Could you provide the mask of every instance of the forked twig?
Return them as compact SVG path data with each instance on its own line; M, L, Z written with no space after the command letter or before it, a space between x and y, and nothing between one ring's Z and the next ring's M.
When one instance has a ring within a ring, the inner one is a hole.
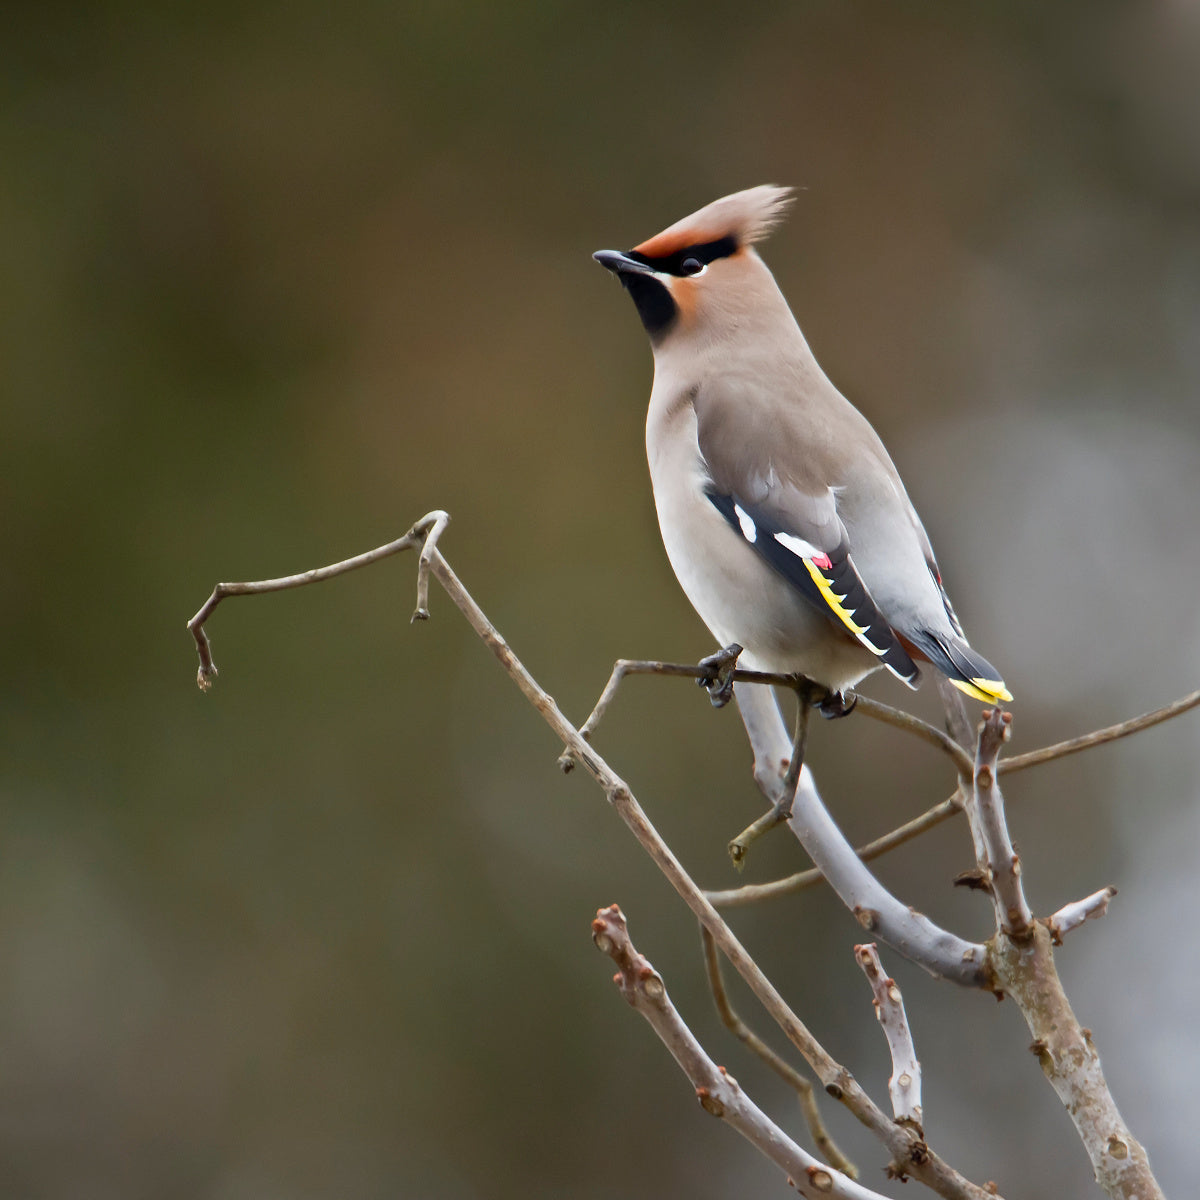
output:
M943 751L954 763L960 774L967 777L971 775L972 763L970 755L943 731L913 715L871 698L856 694L854 711L909 733ZM581 736L590 741L595 730L611 705L622 682L629 676L648 675L705 679L711 672L698 665L662 662L655 660L633 660L621 659L616 662L608 680L591 713L580 728ZM779 687L795 691L802 678L795 675L755 671L738 668L731 675L734 682ZM564 754L559 761L563 771L570 771L572 764L570 758ZM802 684L821 692L825 690L809 681Z
M999 774L1013 773L1127 737L1200 707L1200 689L1153 711L1083 735L1005 759L998 764ZM910 733L944 751L954 762L960 773L970 778L973 768L972 758L955 740L934 726L901 710L862 695L856 695L857 712ZM622 681L629 675L655 675L698 679L705 676L704 669L692 664L680 664L649 660L622 660L617 661L597 704L580 730L588 741L611 704ZM733 674L734 681L778 686L788 688L794 687L795 676L749 671L738 668ZM565 754L560 764L569 771L572 764Z
M781 879L760 884L747 884L735 889L707 891L706 895L716 908L736 907L793 894L826 882L824 875L814 867ZM962 808L961 791L957 790L950 798L932 807L919 816L857 849L856 853L863 862L868 862L913 839L959 812Z
M810 1156L760 1110L727 1071L713 1062L671 1003L663 981L648 960L635 949L628 935L624 916L615 904L598 912L593 924L593 939L598 948L612 959L618 969L614 979L628 1003L649 1023L694 1086L699 1103L706 1112L727 1122L769 1159L788 1174L790 1182L802 1196L812 1200L834 1197L838 1200L887 1200L880 1194L864 1187L848 1176Z
M375 549L331 565L284 577L252 582L218 583L207 601L186 625L193 636L200 661L197 683L202 691L209 690L218 672L212 656L210 643L204 627L221 601L230 596L260 594L292 589L326 581L357 569L371 565L401 551L422 547L418 568L418 602L412 620L428 619L428 571L437 540L449 521L448 513L435 509L419 521L403 536Z
M716 944L708 930L700 926L708 983L720 1018L729 1031L797 1093L802 1113L816 1148L826 1162L852 1179L858 1179L858 1169L841 1151L826 1128L820 1113L812 1083L761 1039L741 1018L731 1004L725 986Z

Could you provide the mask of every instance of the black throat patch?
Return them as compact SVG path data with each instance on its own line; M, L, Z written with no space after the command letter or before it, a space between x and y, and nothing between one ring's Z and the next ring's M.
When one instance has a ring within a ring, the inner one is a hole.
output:
M637 273L621 273L621 280L633 299L645 328L653 343L661 340L671 329L679 315L679 309L666 284L653 276ZM652 257L635 250L627 251L627 257L650 267L658 273L684 278L696 273L695 262L704 268L715 260L735 254L739 247L736 237L728 235L717 240L687 246L666 255Z
M643 274L623 273L620 277L622 283L632 298L645 329L653 342L659 341L670 329L678 318L679 310L666 285L655 277Z

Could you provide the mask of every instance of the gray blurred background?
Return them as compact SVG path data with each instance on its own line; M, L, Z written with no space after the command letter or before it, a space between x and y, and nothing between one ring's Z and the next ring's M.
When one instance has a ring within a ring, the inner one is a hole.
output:
M641 446L651 356L631 305L589 253L634 244L717 195L769 180L802 188L790 221L764 249L820 359L890 446L932 535L967 631L1016 691L1016 751L1154 708L1200 680L1196 511L1200 502L1200 9L1184 3L984 4L291 4L196 6L24 4L8 11L0 44L0 351L2 355L0 648L0 1189L9 1197L411 1198L762 1196L787 1194L778 1172L700 1110L662 1047L621 1001L588 937L594 908L615 900L712 1053L793 1131L797 1105L717 1026L702 981L695 925L587 780L558 774L554 741L436 589L431 624L410 628L414 563L402 559L318 589L227 604L211 625L220 681L203 697L185 624L216 582L299 571L388 541L434 506L454 515L444 552L567 714L581 721L619 655L694 660L714 647L673 581L658 541ZM1033 903L1044 914L1111 881L1122 889L1111 916L1073 936L1058 957L1081 1020L1093 1029L1122 1109L1175 1196L1194 1175L1197 962L1184 951L1200 857L1196 717L1011 781L1007 791ZM1094 1195L1076 1135L1038 1070L1016 1008L934 983L884 951L906 994L926 1072L926 1124L933 1145L971 1177L1032 1200ZM760 811L739 722L680 681L632 682L598 739L703 885L733 885L723 843ZM861 931L828 895L816 891L736 916L736 926L812 1028L882 1101L887 1058L851 948ZM949 771L918 743L856 719L817 727L810 755L828 802L852 837L867 839L949 794ZM901 896L969 935L987 931L989 906L948 886L971 857L965 829L949 825L880 865ZM829 1123L882 1191L882 1155L830 1102ZM769 879L803 865L782 835L755 849L746 879ZM933 713L931 688L914 698L884 677L870 693Z

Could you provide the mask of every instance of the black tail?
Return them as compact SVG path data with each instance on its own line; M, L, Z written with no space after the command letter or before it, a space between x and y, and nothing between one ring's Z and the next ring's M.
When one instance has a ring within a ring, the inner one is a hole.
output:
M963 640L953 635L944 636L925 630L914 632L905 631L905 638L926 656L932 664L963 692L984 703L1011 702L1013 698L996 669Z

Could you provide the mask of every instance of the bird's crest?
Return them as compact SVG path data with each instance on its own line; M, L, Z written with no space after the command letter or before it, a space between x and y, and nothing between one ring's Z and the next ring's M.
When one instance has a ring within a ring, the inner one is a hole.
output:
M739 248L758 242L767 236L783 218L793 198L790 188L768 185L761 185L720 198L677 222L634 249L651 259L665 257L691 246L716 242L725 238L733 238Z

